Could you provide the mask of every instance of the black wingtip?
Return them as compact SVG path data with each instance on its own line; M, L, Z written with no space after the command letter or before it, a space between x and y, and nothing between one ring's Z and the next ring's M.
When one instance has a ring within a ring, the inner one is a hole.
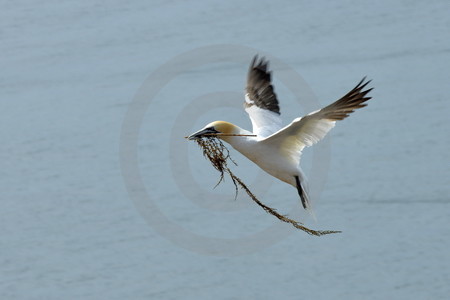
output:
M258 54L256 54L253 58L250 64L249 68L252 69L254 66L255 68L256 63L258 59Z
M359 89L361 90L365 88L366 86L372 82L372 79L368 80L367 81L367 76L364 76L360 82L359 82L355 88L355 89ZM372 87L369 91L373 89Z
M244 103L245 107L250 107L254 105L262 109L266 109L279 115L280 111L279 105L274 88L271 81L272 74L269 68L269 61L263 56L260 57L257 53L254 57L250 65L249 71L247 77L247 82L246 91L253 103Z
M269 69L269 60L266 59L265 56L261 56L258 54L256 54L253 58L250 64L250 70L253 69L257 69L261 70L265 72Z

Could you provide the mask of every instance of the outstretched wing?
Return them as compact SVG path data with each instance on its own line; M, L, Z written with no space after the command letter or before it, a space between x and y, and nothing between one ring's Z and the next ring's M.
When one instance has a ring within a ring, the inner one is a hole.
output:
M300 118L294 119L292 123L270 136L262 141L268 143L275 147L277 147L281 154L286 156L298 164L300 159L301 152L305 146L311 146L321 140L335 125L336 121L345 119L350 113L359 108L366 106L366 102L372 98L366 96L373 88L363 90L371 81L365 81L365 76L357 86L339 100L319 110Z
M250 65L248 74L245 98L244 107L251 120L253 129L253 133L262 138L267 137L281 129L281 122L279 105L271 80L271 72L267 70L269 62L262 57L258 60L257 54L253 59Z

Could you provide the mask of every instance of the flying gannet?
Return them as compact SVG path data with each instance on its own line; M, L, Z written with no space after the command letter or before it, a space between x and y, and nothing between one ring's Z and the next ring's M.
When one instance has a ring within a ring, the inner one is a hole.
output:
M366 96L372 89L364 89L371 82L365 80L365 76L351 91L335 102L319 110L310 113L305 116L294 119L289 125L282 127L279 104L271 80L271 73L268 68L269 62L263 57L259 59L257 54L251 62L248 73L244 107L251 120L253 132L248 131L226 121L215 121L208 124L202 129L190 135L188 139L196 139L206 135L214 135L226 142L253 162L266 172L282 181L294 186L297 190L304 208L312 213L310 200L307 191L306 178L300 166L301 151L306 147L312 146L323 138L335 125L336 121L345 119L356 109L366 106L365 102L372 98Z

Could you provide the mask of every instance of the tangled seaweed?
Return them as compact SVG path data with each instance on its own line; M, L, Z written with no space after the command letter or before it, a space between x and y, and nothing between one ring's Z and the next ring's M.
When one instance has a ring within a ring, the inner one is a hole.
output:
M306 232L311 235L319 236L336 233L340 233L340 231L333 231L329 230L321 231L309 229L301 223L277 212L277 210L266 205L259 201L256 197L241 180L241 179L234 175L228 166L228 161L230 161L234 164L237 165L230 156L230 153L221 140L214 136L204 136L195 140L200 147L202 148L203 154L211 163L216 170L220 173L220 177L216 186L220 184L224 179L225 172L229 175L236 189L236 197L238 193L239 187L243 189L247 193L250 198L267 212L282 221L290 224L296 228Z

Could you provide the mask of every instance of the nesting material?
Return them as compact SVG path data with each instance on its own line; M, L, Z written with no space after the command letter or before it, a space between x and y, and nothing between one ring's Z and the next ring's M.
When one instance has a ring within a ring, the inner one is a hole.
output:
M205 136L195 140L200 147L202 148L203 154L211 163L216 170L220 172L220 177L216 186L224 180L225 173L229 175L236 189L236 197L239 190L239 187L243 189L253 201L261 207L268 213L282 221L290 224L296 228L301 230L311 235L319 236L334 233L338 233L341 231L335 231L327 230L323 231L313 230L306 227L303 224L277 212L277 210L266 205L259 201L256 197L241 180L241 179L234 175L228 166L228 162L231 162L236 165L230 156L230 152L229 151L220 139L214 136Z

